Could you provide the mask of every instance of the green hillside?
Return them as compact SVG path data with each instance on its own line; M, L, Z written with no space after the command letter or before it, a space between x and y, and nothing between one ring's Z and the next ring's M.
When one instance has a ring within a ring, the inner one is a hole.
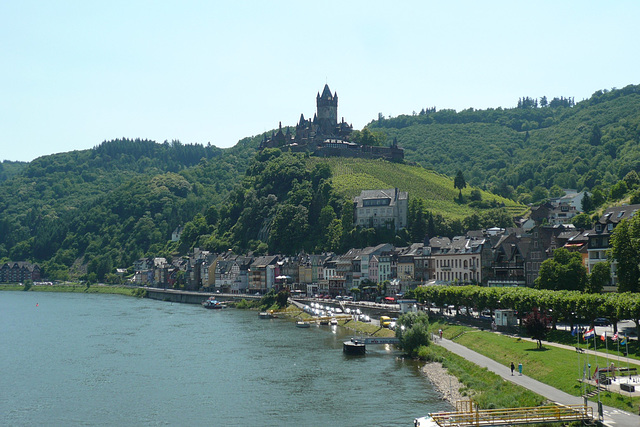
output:
M471 184L526 203L540 201L541 189L568 188L593 190L599 188L605 193L631 171L640 171L640 86L630 85L622 89L599 90L588 99L574 104L572 99L554 98L549 104L527 98L517 108L477 110L472 108L461 111L431 109L412 116L405 115L373 121L367 126L372 130L386 132L389 141L396 136L400 146L405 149L405 158L452 177L458 170L464 171L467 181Z
M468 204L455 202L458 196L458 190L454 188L453 179L445 175L427 170L421 167L395 163L379 160L373 160L346 158L312 158L308 159L311 166L321 163L330 165L332 172L332 183L336 193L350 200L364 190L395 188L409 192L409 198L417 197L425 200L425 208L435 213L440 214L444 217L461 219L479 211ZM494 201L501 206L505 206L513 216L522 215L526 212L526 207L511 200L480 190L483 201ZM462 192L465 199L469 199L472 188L467 187Z
M212 146L186 145L176 142L159 144L152 141L124 139L104 142L92 149L44 156L24 165L8 164L8 178L0 181L0 260L30 260L41 264L50 278L65 279L73 269L75 275L93 274L102 280L117 267L128 267L137 258L146 254L166 253L172 249L166 245L176 227L187 222L210 206L221 204L229 192L241 179L254 153L260 137L254 141L248 137L232 149L223 150Z
M273 150L255 154L263 135L243 139L233 148L123 139L104 142L92 149L44 156L28 163L0 162L0 260L29 260L40 263L50 278L79 277L102 280L113 273L116 267L128 267L139 256L175 256L195 246L216 251L231 248L241 251L294 253L298 251L342 251L388 241L400 246L435 235L454 236L481 227L512 224L512 217L526 213L525 205L563 194L562 188L587 189L592 193L587 210L591 216L598 207L628 201L640 204L640 86L631 85L621 89L596 91L589 99L576 103L570 98L520 99L516 108L459 111L427 109L418 114L379 119L367 125L378 138L396 139L405 150L405 164L363 159L318 158ZM409 227L401 232L353 227L353 198L363 189L396 188L409 192ZM459 198L452 179L461 170L468 185ZM180 224L186 227L180 242L170 242L171 232Z

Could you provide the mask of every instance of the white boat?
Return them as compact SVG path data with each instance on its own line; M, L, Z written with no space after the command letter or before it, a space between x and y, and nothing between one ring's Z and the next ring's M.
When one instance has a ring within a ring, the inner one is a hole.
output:
M296 322L296 327L303 328L309 328L310 326L310 324L306 322L301 321L297 321L299 322Z
M338 320L336 318L332 318L330 322L331 325L338 325Z
M427 416L423 417L414 419L414 426L417 427L437 427L439 426L430 416Z

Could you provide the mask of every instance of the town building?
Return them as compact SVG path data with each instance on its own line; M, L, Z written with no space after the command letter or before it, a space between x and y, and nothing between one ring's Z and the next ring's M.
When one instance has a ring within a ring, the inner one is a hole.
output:
M462 236L457 236L450 240L447 238L432 238L430 241L431 249L431 254L433 258L434 268L434 279L440 282L465 284L477 284L482 283L481 255L483 246L487 240L483 239L473 239ZM432 239L435 245L431 245Z
M10 261L0 266L0 283L23 283L29 280L36 282L41 280L41 273L40 268L37 264L33 264L29 262L17 261L12 262Z
M586 235L588 239L588 265L587 263L588 272L591 273L593 266L598 263L607 261L607 252L611 247L610 242L611 236L615 228L622 220L629 219L635 215L640 208L640 203L633 205L627 205L607 208L595 224L594 229L587 232ZM610 286L605 286L605 291L616 291L618 280L616 271L617 267L617 262L611 259L611 282Z
M393 228L397 230L405 228L407 224L408 200L408 192L401 191L397 188L382 190L363 190L359 196L355 197L354 201L355 211L355 225L359 227L372 228Z

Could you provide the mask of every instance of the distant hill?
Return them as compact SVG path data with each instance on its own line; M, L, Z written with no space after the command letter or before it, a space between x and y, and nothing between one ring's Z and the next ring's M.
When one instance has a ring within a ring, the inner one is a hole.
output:
M598 186L608 188L625 177L628 172L640 170L640 86L630 85L622 89L595 92L589 99L574 104L570 98L556 98L547 103L524 97L519 103L521 108L479 110L469 109L458 112L451 110L423 110L420 114L406 115L373 121L367 127L373 130L383 130L388 136L388 141L397 136L399 145L405 149L405 158L452 177L459 170L464 171L467 182L504 196L530 203L534 187L553 188L593 189Z
M18 175L28 166L28 162L10 161L5 160L5 161L0 162L0 182L4 181Z
M103 280L118 267L128 267L139 256L179 254L196 245L213 250L294 251L341 250L387 240L399 245L421 240L426 235L452 235L489 224L505 224L526 211L525 204L562 193L561 188L589 189L593 195L590 210L622 200L640 200L640 86L631 85L621 89L595 92L589 99L576 103L570 98L539 99L521 98L516 108L459 111L426 109L417 114L376 120L367 125L374 133L383 132L389 141L396 136L405 153L406 164L344 158L314 158L307 155L268 151L256 154L264 135L244 139L232 148L124 139L104 142L92 149L44 156L28 163L0 162L0 260L30 260L40 263L51 278L79 277ZM395 187L408 191L412 199L410 227L398 235L380 230L353 228L351 199L362 190ZM469 186L463 189L461 201L451 179L460 170ZM170 235L178 225L185 225L182 241L170 243Z
M152 141L124 139L104 142L92 149L44 156L32 161L0 183L0 259L31 260L42 263L50 277L65 279L70 268L79 268L78 274L95 271L101 278L115 267L128 267L134 259L151 251L157 253L164 249L175 227L188 221L211 205L218 205L241 179L262 136L254 140L248 138L239 142L234 148L223 150L212 146L186 145L176 142L158 144Z

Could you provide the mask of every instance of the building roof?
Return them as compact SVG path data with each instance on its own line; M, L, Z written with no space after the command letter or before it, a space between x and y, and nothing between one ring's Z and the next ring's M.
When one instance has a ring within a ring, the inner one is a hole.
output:
M359 196L355 197L356 207L359 208L363 207L364 200L385 199L389 199L389 206L395 206L398 200L408 200L408 192L400 191L396 188L391 189L379 190L363 190Z
M634 205L630 205L611 207L607 208L597 222L601 224L606 224L611 223L616 224L625 219L631 218L640 208L640 204L636 204Z
M329 98L333 97L333 96L329 88L328 84L325 84L321 97L322 98Z

